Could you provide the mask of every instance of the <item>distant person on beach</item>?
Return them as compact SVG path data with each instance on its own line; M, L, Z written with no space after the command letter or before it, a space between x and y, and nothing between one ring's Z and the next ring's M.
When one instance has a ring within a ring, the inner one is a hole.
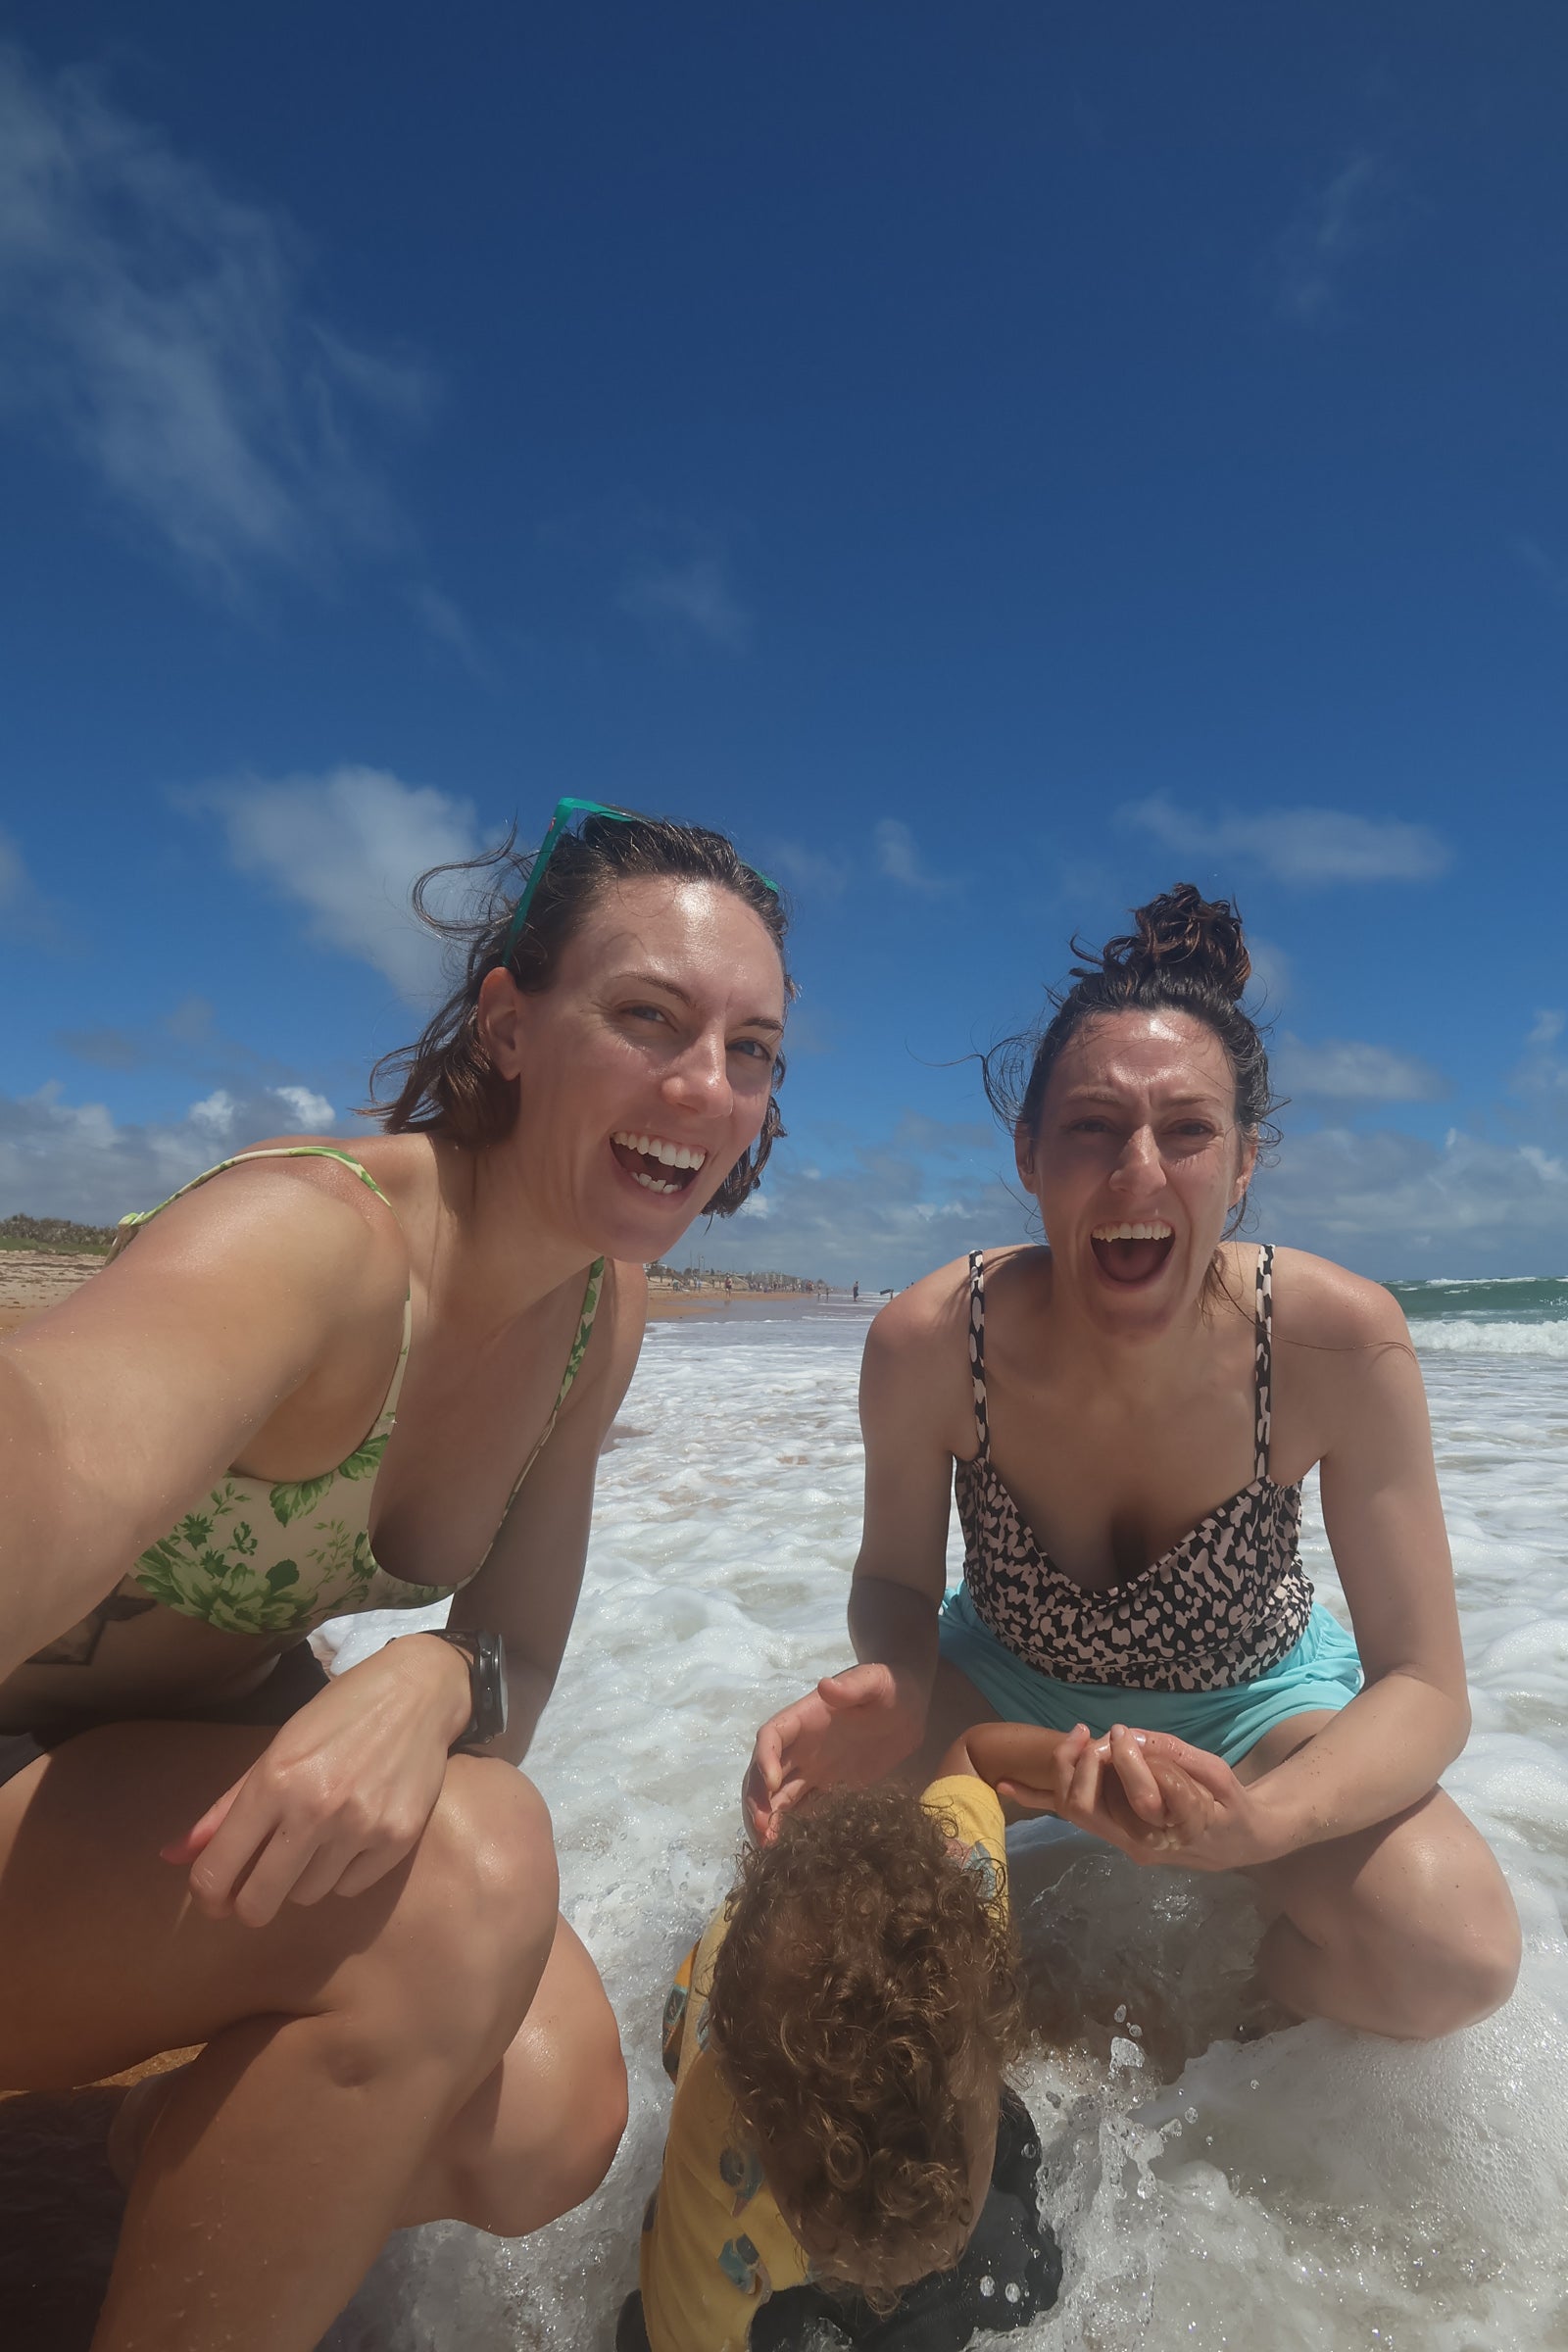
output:
M1310 1254L1234 1240L1273 1106L1262 1039L1241 1002L1250 967L1235 908L1183 885L1137 911L1135 931L1075 971L1042 1033L987 1059L988 1092L1013 1133L1019 1177L1040 1206L1047 1246L974 1251L905 1292L872 1324L861 1380L867 1513L848 1609L858 1664L775 1715L759 1734L745 1800L761 1836L811 1788L904 1772L919 1782L959 1730L1000 1717L1050 1726L1071 1735L1041 1805L1151 1865L1246 1872L1268 1924L1258 1955L1264 1985L1287 2009L1401 2038L1436 2037L1486 2015L1509 1997L1521 1948L1513 1903L1492 1851L1437 1781L1463 1748L1470 1721L1455 1598L1420 1374L1398 1306L1385 1289ZM1302 1482L1313 1468L1354 1639L1314 1598L1298 1553ZM1158 1731L1209 1801L1174 1832L1140 1741ZM944 1598L949 1494L956 1494L966 1548L963 1585Z
M976 2334L1025 2328L1054 2304L1062 2275L1059 2247L1039 2212L1040 2134L1004 2076L1022 2038L998 1788L1049 1779L1062 1736L1030 1727L984 1724L954 1744L922 1796L900 1786L836 1790L781 1817L776 1839L744 1853L739 1883L678 1971L664 2012L664 2066L676 2085L661 2181L644 2217L639 2290L621 2311L616 2352L801 2352L822 2340L891 2352L960 2352ZM1181 1771L1155 1762L1177 1809L1196 1795Z
M438 927L466 946L466 978L414 1048L394 1056L384 1134L356 1148L296 1137L239 1154L135 1224L115 1262L0 1350L0 2089L63 2088L201 2043L195 2063L138 2087L118 2139L129 2203L94 2352L309 2352L395 2228L448 2216L508 2236L533 2230L594 2190L618 2144L627 2094L616 2028L590 1958L557 1911L557 1870L545 1804L518 1770L554 1683L578 1598L600 1449L638 1357L644 1275L703 1211L731 1214L754 1193L775 1136L787 980L779 896L719 834L563 802L535 858L475 861L491 893L482 918ZM400 1639L327 1683L306 1639L326 1618L452 1599L448 1631Z

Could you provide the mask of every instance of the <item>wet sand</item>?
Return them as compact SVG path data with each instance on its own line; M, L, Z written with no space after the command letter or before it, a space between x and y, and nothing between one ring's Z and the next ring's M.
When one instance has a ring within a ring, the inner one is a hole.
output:
M94 1254L41 1250L9 1249L0 1250L0 1333L16 1328L31 1314L55 1304L71 1294L104 1263L104 1259Z

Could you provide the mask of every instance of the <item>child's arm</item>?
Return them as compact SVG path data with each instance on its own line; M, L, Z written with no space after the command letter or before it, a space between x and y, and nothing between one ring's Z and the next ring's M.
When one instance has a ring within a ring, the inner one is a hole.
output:
M956 1739L942 1760L937 1777L977 1777L1026 1810L1058 1812L1081 1745L1076 1736L1013 1722L988 1721L971 1726ZM1066 1768L1058 1774L1058 1758Z
M972 1726L956 1740L942 1761L942 1776L976 1777L988 1783L1007 1804L1027 1812L1050 1812L1068 1820L1080 1819L1102 1837L1111 1831L1129 1849L1178 1846L1188 1841L1215 1812L1214 1798L1184 1765L1181 1743L1161 1734L1120 1734L1124 1757L1118 1763L1115 1740L1093 1740L1082 1726L1067 1734L1011 1722L988 1721Z

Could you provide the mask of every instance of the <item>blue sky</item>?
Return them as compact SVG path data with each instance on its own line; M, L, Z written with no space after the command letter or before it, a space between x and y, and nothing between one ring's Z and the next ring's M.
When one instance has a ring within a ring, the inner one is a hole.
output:
M1025 1229L968 1053L1033 1017L1076 928L1097 939L1174 878L1236 894L1258 946L1287 1113L1285 1152L1259 1192L1260 1228L1381 1275L1568 1272L1568 978L1562 969L1568 543L1563 416L1568 378L1568 29L1559 8L926 5L922 0L533 9L230 10L12 0L0 73L0 1207L109 1218L270 1128L348 1125L370 1059L416 1029L435 970L399 907L414 873L578 792L722 824L792 890L802 997L765 1211L692 1238L710 1258L893 1285L965 1247Z

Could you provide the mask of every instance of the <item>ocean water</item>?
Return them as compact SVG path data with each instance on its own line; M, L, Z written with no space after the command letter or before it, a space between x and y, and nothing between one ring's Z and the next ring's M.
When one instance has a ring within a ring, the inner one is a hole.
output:
M1500 2016L1439 2045L1409 2048L1309 2024L1236 2038L1256 2012L1249 1982L1257 1922L1239 1884L1137 1867L1103 1849L1027 1830L1014 1842L1014 1897L1041 2008L1074 2021L1065 2040L1034 2048L1020 2082L1047 2140L1046 2202L1065 2247L1065 2291L1054 2315L1007 2343L1091 2352L1184 2346L1199 2352L1563 2352L1568 2343L1568 1283L1406 1286L1401 1292L1428 1380L1472 1681L1475 1733L1445 1784L1494 1842L1519 1903L1528 1946L1520 1990ZM590 2205L531 2239L505 2244L449 2224L396 2237L328 2341L332 2352L610 2352L618 2303L635 2280L639 2215L657 2175L669 2095L657 2051L667 1972L726 1890L739 1832L737 1788L757 1721L847 1658L842 1613L861 1507L855 1377L866 1311L834 1305L655 1327L603 1469L588 1578L567 1659L529 1766L549 1799L559 1838L564 1908L597 1959L621 2023L631 2081L631 2122L609 2181ZM1327 1605L1345 1611L1309 1490L1306 1561Z

